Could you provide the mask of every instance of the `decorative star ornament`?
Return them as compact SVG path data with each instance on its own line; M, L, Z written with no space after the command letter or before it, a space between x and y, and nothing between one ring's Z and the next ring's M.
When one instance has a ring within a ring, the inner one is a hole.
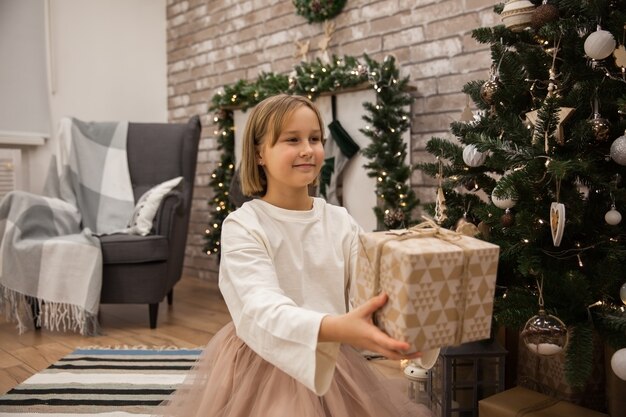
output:
M298 50L294 53L293 57L300 57L300 61L302 62L306 62L308 61L307 56L309 51L310 41L307 40L306 42L302 41L294 41L295 45Z
M565 143L564 132L562 124L570 117L576 108L562 107L559 110L557 127L556 132L556 140L558 144L562 145ZM526 113L526 118L533 126L537 126L538 116L538 110L534 110ZM545 144L544 146L546 154L549 150L548 136L546 133L545 138ZM544 129L547 131L548 129Z

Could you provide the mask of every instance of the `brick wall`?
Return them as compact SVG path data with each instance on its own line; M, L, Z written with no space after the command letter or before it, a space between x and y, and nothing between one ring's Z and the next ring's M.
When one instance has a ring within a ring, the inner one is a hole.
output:
M213 134L215 127L208 109L211 98L224 85L231 84L241 79L255 80L260 72L288 73L297 62L295 41L310 41L309 58L319 55L319 43L325 34L321 23L310 24L296 14L291 0L167 0L168 106L170 122L183 121L193 114L202 114L203 128L184 274L205 279L216 279L216 261L202 252L204 234L208 220L207 200L212 196L208 183L210 173L215 169L219 156ZM471 29L499 24L499 16L493 13L494 0L348 0L343 12L334 19L336 28L329 50L330 54L360 56L365 52L378 61L391 54L396 57L402 75L408 75L416 90L412 113L412 162L432 159L424 150L427 140L434 136L448 137L449 123L458 119L467 99L460 89L467 81L487 78L490 61L488 49L471 39ZM415 172L411 181L421 202L433 201L432 179Z

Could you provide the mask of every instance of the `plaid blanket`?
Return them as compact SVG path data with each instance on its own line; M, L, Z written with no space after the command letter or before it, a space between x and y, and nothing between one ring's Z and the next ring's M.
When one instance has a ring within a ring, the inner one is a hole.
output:
M0 309L9 320L16 321L21 333L35 323L50 330L73 330L85 335L98 334L97 316L102 278L102 258L99 239L95 235L113 233L125 228L135 205L126 156L126 139L128 123L85 123L76 119L64 118L60 124L58 148L52 160L43 196L18 191L9 193L0 202Z

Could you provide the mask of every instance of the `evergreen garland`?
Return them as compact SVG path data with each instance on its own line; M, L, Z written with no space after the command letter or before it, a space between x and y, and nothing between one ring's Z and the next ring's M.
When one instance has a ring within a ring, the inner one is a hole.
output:
M345 5L346 0L293 0L293 3L296 9L296 14L297 14L307 19L308 23L321 22L332 18L339 14Z
M365 166L368 176L379 179L375 185L379 203L374 209L378 222L381 226L386 212L400 210L406 223L411 223L411 212L419 202L408 183L412 169L405 161L407 148L401 137L410 127L410 120L404 107L410 105L412 99L408 91L408 78L400 78L394 57L388 57L380 64L365 54L362 62L355 57L345 56L341 58L334 56L330 63L324 63L319 59L309 63L303 62L295 67L291 75L263 73L253 82L241 80L231 86L225 86L223 91L213 96L210 110L214 112L214 120L217 125L218 149L222 151L220 163L211 175L210 185L214 193L214 198L208 201L210 218L205 237L205 250L207 254L219 255L219 247L222 221L234 208L228 200L228 188L234 172L234 151L233 108L246 109L254 106L267 97L280 93L304 95L313 100L323 93L340 92L345 89L366 85L376 91L376 103L365 103L364 108L369 112L364 118L368 126L360 130L371 139L371 144L363 149L363 153L371 162Z

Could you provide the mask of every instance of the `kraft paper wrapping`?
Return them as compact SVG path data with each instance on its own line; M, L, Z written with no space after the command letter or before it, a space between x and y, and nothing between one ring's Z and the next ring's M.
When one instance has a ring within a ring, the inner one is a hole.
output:
M521 387L516 387L479 401L479 413L480 417L557 417L561 416L566 417L609 417L602 413L578 406L574 404L556 399L534 391Z
M499 251L499 246L433 226L399 231L365 233L361 235L361 247L358 262L358 270L353 298L357 306L383 290L389 297L387 304L376 313L375 319L378 326L392 337L409 343L412 351L421 351L489 338L490 334Z

